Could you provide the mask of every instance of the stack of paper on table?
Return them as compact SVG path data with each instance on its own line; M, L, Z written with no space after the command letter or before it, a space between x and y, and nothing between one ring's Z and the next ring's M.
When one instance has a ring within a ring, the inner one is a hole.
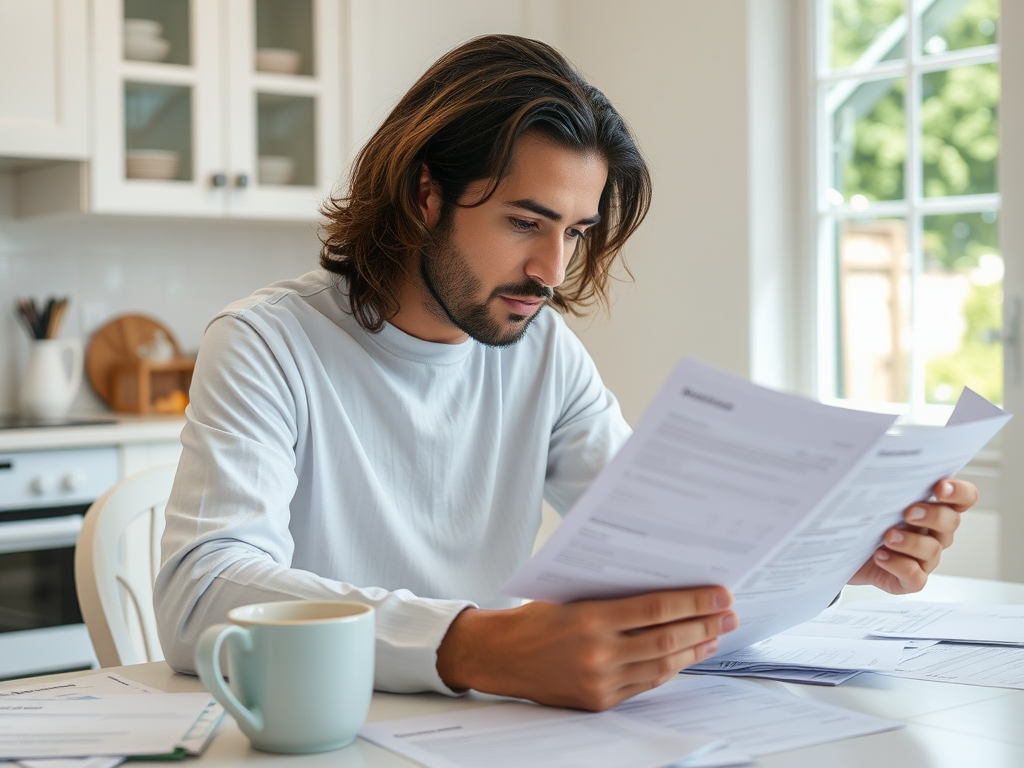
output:
M15 681L0 689L0 765L22 766L26 768L109 768L129 757L172 759L201 754L214 734L223 716L223 709L206 693L165 693L114 674L100 673L57 681L46 681L26 686Z
M1024 606L952 604L917 601L865 600L826 610L817 617L744 650L698 664L687 671L708 674L728 674L835 685L862 671L909 678L1018 689L1024 689Z
M689 768L708 768L749 763L758 756L899 728L904 724L766 688L748 681L707 677L681 676L656 689L628 700L609 712L592 714L548 708L520 702L510 702L434 715L366 724L360 736L431 768L467 768L486 764L489 768L585 765L595 768L610 768L672 765Z
M899 639L908 645L897 667L881 673L900 677L996 687L1024 689L1024 606L955 604L918 601L857 601L827 611L814 620L793 630L806 633L851 634L888 641Z
M770 390L692 360L683 360L639 423L632 437L584 493L539 553L502 587L503 594L553 602L618 597L659 590L719 583L733 590L740 628L722 637L717 657L737 651L811 618L829 605L844 585L880 544L885 529L902 522L903 511L915 501L930 499L935 482L959 471L1010 418L1000 409L966 388L946 428L887 433L894 416L834 407Z

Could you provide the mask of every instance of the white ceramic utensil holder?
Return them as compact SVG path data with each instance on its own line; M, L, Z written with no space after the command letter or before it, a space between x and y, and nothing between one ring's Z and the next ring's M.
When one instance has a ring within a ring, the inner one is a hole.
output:
M67 413L80 387L83 368L83 354L81 344L76 339L39 339L32 342L27 366L20 391L20 407L25 415L47 419L61 418Z

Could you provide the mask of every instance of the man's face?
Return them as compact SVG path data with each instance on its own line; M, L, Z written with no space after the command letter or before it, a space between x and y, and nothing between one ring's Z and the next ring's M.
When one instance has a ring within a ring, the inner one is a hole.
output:
M601 156L563 149L536 135L528 133L518 140L510 172L487 201L477 207L456 207L442 216L443 205L435 188L423 201L424 214L433 230L433 240L424 250L421 260L424 308L432 322L449 329L433 340L462 341L467 335L486 345L505 346L518 342L555 288L563 281L568 265L587 229L598 221L598 206L607 176L607 163ZM461 203L470 204L480 199L488 184L483 181L469 185Z

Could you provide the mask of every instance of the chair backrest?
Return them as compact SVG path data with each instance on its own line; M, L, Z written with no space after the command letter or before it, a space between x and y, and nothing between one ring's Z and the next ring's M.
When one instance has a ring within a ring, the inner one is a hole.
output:
M153 586L160 561L160 539L164 526L163 510L169 497L176 467L171 463L147 469L123 479L92 504L86 513L75 552L75 578L80 608L101 667L126 665L164 659L157 636L152 598Z

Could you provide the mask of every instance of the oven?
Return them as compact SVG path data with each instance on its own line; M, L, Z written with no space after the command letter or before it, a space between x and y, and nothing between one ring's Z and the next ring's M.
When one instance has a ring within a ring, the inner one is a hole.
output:
M74 550L84 515L90 504L118 480L118 454L115 446L92 446L77 448L0 452L0 680L69 670L94 668L98 666L79 608L74 576Z

